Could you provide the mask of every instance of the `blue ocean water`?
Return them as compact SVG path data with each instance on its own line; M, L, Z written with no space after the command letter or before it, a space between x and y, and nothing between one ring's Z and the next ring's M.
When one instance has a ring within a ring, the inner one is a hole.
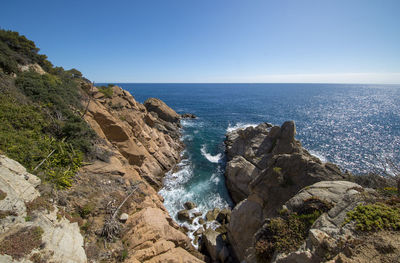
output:
M248 125L253 125L264 122L280 125L287 120L295 120L297 128L297 137L310 152L325 161L334 162L344 169L357 173L365 173L378 164L377 159L386 156L400 160L400 86L368 85L305 84L118 84L133 95L137 101L143 102L150 97L160 98L179 113L194 113L199 119L183 121L183 140L186 146L182 162L178 165L182 168L176 173L170 173L165 177L164 188L159 192L165 199L165 205L172 216L176 216L177 211L181 209L184 202L191 200L199 204L201 210L217 207L222 207L232 204L225 188L223 175L224 167L224 141L227 130Z

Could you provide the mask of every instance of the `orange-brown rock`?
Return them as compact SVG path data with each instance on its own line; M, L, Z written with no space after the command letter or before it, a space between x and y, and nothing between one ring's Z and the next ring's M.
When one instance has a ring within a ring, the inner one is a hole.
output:
M202 262L203 256L193 248L189 239L169 215L162 203L162 198L157 192L162 185L162 178L164 174L175 166L179 160L183 146L180 140L179 119L175 115L179 116L163 102L156 100L159 107L155 112L149 112L144 105L139 103L127 92L114 85L112 89L112 96L106 96L95 87L91 87L91 96L82 102L87 108L84 118L98 135L99 139L95 145L95 155L92 162L83 167L76 178L76 182L69 190L59 193L58 202L68 214L81 213L80 224L85 230L85 249L89 261L100 261L115 262L123 258L128 262ZM106 220L110 215L125 199L126 201L119 211L118 218L120 214L124 213L128 214L128 220L120 225L120 232L113 242L98 242L102 232L102 228Z

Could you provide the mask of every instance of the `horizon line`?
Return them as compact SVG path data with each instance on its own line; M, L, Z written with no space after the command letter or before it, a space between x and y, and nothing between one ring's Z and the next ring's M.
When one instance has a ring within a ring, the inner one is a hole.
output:
M120 82L108 81L96 82L96 81L93 83L98 84L309 84L322 85L320 84L327 85L388 85L395 86L400 85L400 81L399 83L360 83L354 82L354 83L332 82Z

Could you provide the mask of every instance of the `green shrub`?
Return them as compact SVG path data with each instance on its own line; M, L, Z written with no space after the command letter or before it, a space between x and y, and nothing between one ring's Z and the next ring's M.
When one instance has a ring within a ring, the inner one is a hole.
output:
M19 105L14 99L0 93L0 124L0 149L9 157L19 162L26 167L32 173L42 160L47 160L34 172L45 181L53 183L59 188L65 188L70 186L72 182L72 178L82 164L83 156L80 150L75 150L71 143L53 138L49 135L43 132L49 124L42 112L42 108L32 105ZM48 159L47 157L52 151L53 153Z
M345 223L348 223L352 221L355 221L357 229L363 231L392 230L400 230L400 208L398 207L390 206L383 203L376 203L374 204L358 205L353 211L349 211L346 218Z
M99 86L97 87L99 91L99 92L103 93L106 98L112 98L113 93L113 89L111 88L114 86Z

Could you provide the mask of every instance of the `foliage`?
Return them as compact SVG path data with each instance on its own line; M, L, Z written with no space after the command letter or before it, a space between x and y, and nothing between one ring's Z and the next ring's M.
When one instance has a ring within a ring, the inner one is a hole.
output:
M47 56L42 54L38 54L39 50L36 46L34 42L21 35L17 32L10 31L0 29L0 67L7 73L17 73L18 69L17 65L20 64L24 65L31 63L38 63L44 70L48 71L54 66L47 60Z
M85 121L77 115L79 111L82 107L80 101L80 94L76 82L70 79L48 74L41 75L34 72L25 72L18 75L16 80L16 84L26 96L30 98L35 102L39 103L45 107L49 114L52 122L48 127L48 131L58 139L66 138L66 141L70 143L76 148L85 153L91 152L91 142L94 138L95 134Z
M380 202L374 204L358 205L353 211L349 211L346 218L345 223L348 223L352 221L355 221L357 229L363 231L392 230L400 230L400 208L395 206L391 206Z
M0 245L0 254L5 254L10 255L14 259L18 260L27 255L34 249L39 247L42 242L43 229L38 226L34 227L25 227L12 234L5 237Z
M278 174L281 174L282 168L280 167L273 167L273 171Z
M53 211L54 209L53 205L46 200L46 199L41 196L40 196L29 202L25 203L26 207L26 211L28 216L32 216L34 211L42 211L46 210L49 211Z
M104 94L106 98L111 98L113 94L113 90L112 87L114 86L110 85L108 86L99 86L97 87L99 91L100 92Z
M377 189L379 193L386 197L390 197L397 196L398 194L398 189L395 187L385 187Z
M330 206L319 205L318 207L314 206L315 200L306 200L302 211L298 213L291 213L287 210L279 210L280 216L269 220L256 234L255 248L258 262L269 262L275 252L288 252L295 251L305 240L312 225L320 216L324 212L329 210Z
M59 188L65 188L70 186L72 182L72 178L82 164L83 155L79 150L75 150L71 143L61 140L57 140L44 132L49 124L42 113L42 108L34 105L19 105L14 99L0 93L0 121L2 124L0 127L0 149L9 157L21 163L32 173L35 168L42 160L47 160L35 171L43 180L54 183ZM52 151L54 151L51 157L47 158Z
M81 117L83 109L81 102L83 92L81 88L81 83L85 82L81 72L75 69L65 70L61 67L54 67L47 59L45 55L38 54L39 48L31 41L15 32L0 29L0 152L17 161L36 174L44 181L53 183L57 188L66 188L71 186L73 177L81 165L85 153L87 158L91 158L92 148L92 143L95 138L95 133ZM19 72L18 65L24 65L37 62L47 73L42 75L33 71ZM15 80L6 74L17 73L17 77Z

